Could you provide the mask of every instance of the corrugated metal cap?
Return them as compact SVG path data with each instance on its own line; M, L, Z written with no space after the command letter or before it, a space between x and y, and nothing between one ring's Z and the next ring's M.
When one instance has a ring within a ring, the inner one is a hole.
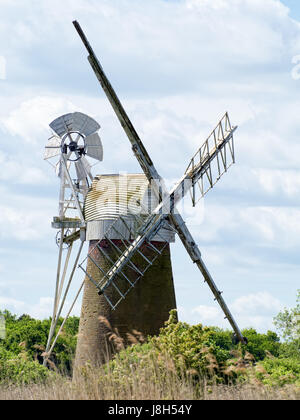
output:
M152 201L156 199L150 192L148 180L144 174L113 174L111 175L99 175L94 178L91 188L86 197L84 207L84 215L86 221L100 220L117 218L121 215L126 215L129 213L135 213L146 214L147 211L140 210L144 207L149 210L148 196Z

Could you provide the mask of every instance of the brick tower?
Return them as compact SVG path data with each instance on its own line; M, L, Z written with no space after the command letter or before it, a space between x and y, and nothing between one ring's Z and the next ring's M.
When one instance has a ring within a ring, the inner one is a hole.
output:
M89 363L96 365L110 358L114 351L112 344L108 339L111 330L108 325L117 330L121 338L127 343L127 334L136 331L140 332L145 336L158 334L160 329L168 318L170 310L176 308L176 304L169 243L174 241L174 233L163 228L151 243L157 248L163 251L124 299L120 302L114 311L108 301L103 295L99 296L97 289L91 280L100 281L101 275L101 269L106 271L110 268L107 263L108 259L115 262L116 258L115 248L122 249L122 237L118 237L118 233L110 233L109 241L102 239L112 223L117 223L120 215L131 223L128 214L128 208L135 212L139 209L141 204L153 200L147 179L143 174L128 174L126 175L103 175L95 177L91 188L85 199L84 214L87 225L87 235L86 239L89 243L89 256L86 266L86 274L79 329L75 360L75 369ZM139 256L134 259L135 267L141 267L143 257ZM112 287L108 294L109 300L113 301L116 290ZM143 255L147 257L149 250L143 249ZM103 316L108 322L103 323Z

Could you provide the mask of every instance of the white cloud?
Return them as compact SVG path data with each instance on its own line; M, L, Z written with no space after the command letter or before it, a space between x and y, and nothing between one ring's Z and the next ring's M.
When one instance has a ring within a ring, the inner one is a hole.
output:
M38 96L24 101L6 117L2 118L1 122L4 128L13 136L19 135L20 139L28 143L34 143L45 144L46 142L45 133L50 134L49 123L58 116L68 112L80 111L72 103L60 97L42 96Z
M13 313L22 313L26 306L25 302L17 300L17 299L5 297L0 296L0 306L1 310L7 309L13 311Z
M257 207L255 208L250 208L244 209L241 213L241 223L246 225L249 233L258 239L260 238L263 243L270 243L282 247L291 246L295 246L299 243L300 225L300 211L298 208L262 207Z
M228 205L219 205L213 204L209 201L204 201L204 206L202 203L202 211L198 214L202 217L197 218L197 211L188 220L188 224L195 237L201 241L211 244L225 244L230 241L231 246L238 247L242 245L260 246L258 247L268 246L284 250L286 248L298 247L300 232L300 210L298 207L286 206L250 206Z
M41 185L49 184L50 179L40 168L36 167L30 167L27 162L22 161L21 158L18 160L14 157L0 151L0 167L1 165L0 180L2 181L6 181L13 184Z
M51 297L41 297L38 303L34 305L30 308L28 308L28 314L29 314L33 317L38 319L42 319L47 318L52 315L53 309L53 305L54 299Z
M274 297L268 292L258 292L258 293L240 297L233 302L231 306L232 310L241 315L249 314L258 315L262 313L266 313L267 314L274 311L279 312L282 308L282 303L278 299Z
M27 314L36 319L45 319L50 317L53 313L53 304L54 300L53 297L40 297L36 303L30 304L27 302L18 300L4 296L0 296L0 310L6 309L19 316L23 314ZM80 305L77 301L70 315L71 316L75 315L78 316L80 315ZM65 317L70 308L70 302L66 300L62 316Z
M228 303L229 308L238 325L241 329L246 328L253 327L259 331L266 331L269 329L274 330L273 318L283 307L282 303L268 292L256 292L258 293L242 296ZM192 324L199 323L206 325L214 325L223 328L230 328L228 321L224 319L224 314L218 305L216 303L215 306L201 305L191 309L187 309L186 307L180 307L178 311L180 320L192 323Z
M0 236L2 240L6 239L16 239L20 241L27 241L38 240L47 237L51 232L50 224L53 216L56 210L56 203L48 198L36 197L27 195L11 194L7 189L1 188L0 191L1 195L5 198L5 202L0 203Z
M300 197L300 173L298 170L288 169L284 170L276 169L275 170L263 168L259 168L252 170L255 176L258 183L265 192L273 195L277 194L282 196L295 197Z
M193 314L197 314L200 320L201 319L204 324L206 324L212 321L213 322L217 319L219 319L221 314L221 310L219 308L205 305L200 305L195 308L192 311Z

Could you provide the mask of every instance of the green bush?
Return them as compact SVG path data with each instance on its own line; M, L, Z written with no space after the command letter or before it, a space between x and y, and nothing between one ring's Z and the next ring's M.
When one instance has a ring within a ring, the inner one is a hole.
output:
M0 312L5 318L6 336L5 340L0 340L0 356L6 354L5 351L13 358L24 353L28 361L36 361L42 364L43 358L42 354L45 350L49 331L51 323L51 319L47 319L42 321L34 319L27 315L23 315L18 318L8 311ZM59 337L51 357L51 366L55 366L59 370L70 374L72 361L75 353L79 321L79 317L70 317L65 324L64 328ZM56 332L63 321L60 319L57 326Z
M281 343L279 353L280 357L287 358L297 359L299 364L300 364L300 338L295 340L287 342Z
M169 319L161 330L159 336L152 337L148 337L148 342L143 344L136 344L126 348L116 354L114 358L109 364L107 369L117 377L129 379L132 371L138 366L140 371L145 368L150 364L156 368L160 373L159 377L168 376L172 371L175 375L197 378L204 377L219 382L225 381L228 375L226 374L227 362L232 360L233 357L231 353L232 349L239 347L232 344L232 334L228 332L223 332L215 328L204 327L200 324L191 326L186 323L177 322L176 311L171 311ZM229 376L232 377L231 370ZM221 346L225 343L224 348Z
M246 329L242 331L243 336L247 338L248 344L243 348L253 355L256 361L262 360L266 357L268 353L278 358L280 351L280 340L276 333L269 331L265 334L257 333L256 330L251 328L252 329Z
M5 360L1 358L0 363L0 383L8 384L12 383L17 384L42 383L51 378L54 374L44 367L37 362L25 360L20 355L15 358Z
M228 341L228 337L215 329L207 327L203 327L201 324L195 325L191 325L181 322L177 322L176 311L171 311L169 320L166 322L165 327L160 330L159 336L150 339L150 343L156 348L158 352L165 352L169 354L179 371L183 369L196 372L202 376L217 376L221 374L221 368L225 361L231 358L229 344L222 349L221 342Z
M290 358L267 358L260 362L256 368L256 375L259 380L265 385L276 386L283 386L287 384L293 384L300 387L300 367L299 360Z
M126 377L130 376L130 370L137 366L144 366L151 361L155 361L157 368L162 372L167 369L174 369L178 375L191 374L194 378L205 377L211 380L224 383L248 380L255 362L263 360L267 357L275 357L279 356L280 344L278 336L270 331L265 334L259 334L253 329L243 330L243 334L248 340L248 345L233 344L231 331L224 331L215 327L205 327L201 325L191 325L177 321L176 311L171 311L169 319L161 330L159 336L149 337L146 344L133 345L119 352L109 364L109 369L117 375Z
M274 324L282 337L288 342L296 340L300 340L300 288L297 292L296 301L296 306L290 310L286 308L277 315L274 319Z

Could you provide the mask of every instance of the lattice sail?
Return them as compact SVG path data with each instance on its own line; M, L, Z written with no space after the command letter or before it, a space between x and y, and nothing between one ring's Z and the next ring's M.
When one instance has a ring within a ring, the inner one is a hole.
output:
M132 215L121 216L109 227L104 236L89 252L86 258L79 266L99 290L99 294L103 294L112 309L115 309L120 302L124 299L128 293L162 253L168 244L164 231L169 230L175 233L174 229L167 221L165 217L161 218L159 215L155 217L151 216L145 221L145 217L131 214ZM83 267L88 261L95 270L91 269L88 270ZM96 273L96 276L92 277L91 273ZM152 241L154 237L156 241ZM98 263L102 260L102 264Z
M192 158L185 172L190 177L192 182L190 192L192 201L194 206L218 181L224 173L228 170L231 165L235 163L233 136L233 134L237 127L232 127L229 118L228 113L226 113L207 139ZM201 168L201 174L199 171Z

